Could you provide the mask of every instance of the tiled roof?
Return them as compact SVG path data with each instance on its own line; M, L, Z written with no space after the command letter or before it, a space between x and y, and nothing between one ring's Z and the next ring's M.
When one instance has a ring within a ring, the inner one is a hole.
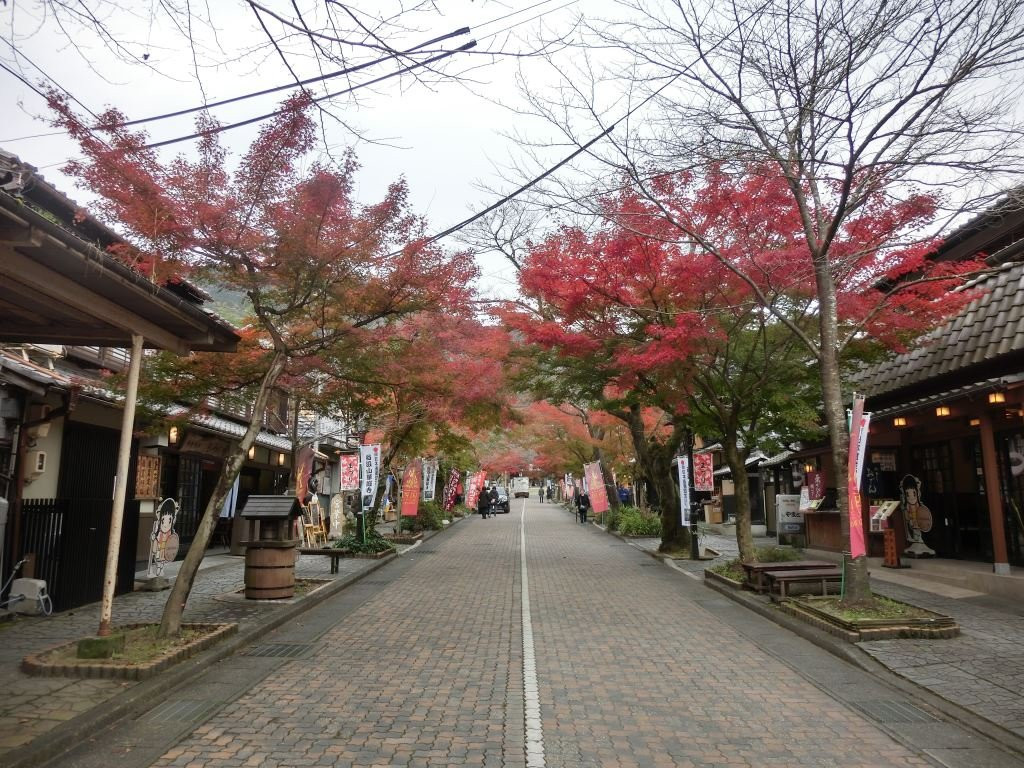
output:
M791 450L785 450L768 458L759 466L764 467L770 467L782 464L792 456L794 455L795 451Z
M1024 350L1024 263L1018 262L1003 265L994 272L967 285L964 289L979 289L983 292L954 318L924 338L917 348L870 367L856 375L851 382L857 389L872 397L912 387L927 381L936 381L949 374L965 372L972 368ZM1008 369L1007 374L1016 372Z
M194 413L189 415L188 420L191 424L218 434L239 439L244 436L246 429L244 425L219 415L211 413ZM292 448L291 441L286 437L274 434L262 429L257 435L255 442L258 445L284 452L291 452ZM186 409L174 406L167 410L172 418L186 413Z
M1014 374L995 378L982 379L971 384L948 389L923 397L902 401L892 406L873 411L872 415L874 419L908 412L938 404L945 403L960 398L969 397L979 394L1007 388L1024 382L1024 374Z

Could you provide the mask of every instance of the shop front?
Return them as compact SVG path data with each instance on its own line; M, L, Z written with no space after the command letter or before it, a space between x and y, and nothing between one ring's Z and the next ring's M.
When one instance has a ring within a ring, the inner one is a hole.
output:
M183 558L193 541L204 511L212 496L225 459L237 443L233 436L217 434L191 426L181 427L170 427L166 446L160 447L160 499L175 499L179 507L174 526L180 541L177 559ZM236 538L233 533L236 511L242 508L249 495L276 495L286 492L291 474L291 457L287 441L275 435L260 435L275 444L275 449L258 443L250 449L235 485L225 501L209 546L230 547Z

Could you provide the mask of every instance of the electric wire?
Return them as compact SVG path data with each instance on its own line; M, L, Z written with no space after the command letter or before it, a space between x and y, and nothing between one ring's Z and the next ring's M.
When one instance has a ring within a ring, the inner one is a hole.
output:
M444 52L412 65L407 66L383 76L364 82L349 88L312 99L310 103L318 103L392 78L443 59L476 46L476 40L471 40L458 48ZM226 131L245 126L275 117L286 112L289 108L283 108L258 116L246 120L220 126L167 140L147 144L142 147L146 149L162 147L193 139L221 133Z
M456 224L423 240L424 245L435 242L460 230L498 209L547 178L558 170L589 150L593 146L606 137L620 124L675 82L684 73L680 71L637 104L631 108L605 129L540 174L484 209Z
M303 80L227 98L214 102L174 111L136 119L103 128L116 127L128 127L190 114L252 98L357 72L393 59L394 54L347 68ZM434 44L470 33L474 29L481 29L549 3L555 0L542 0L534 4L489 20L472 28L464 27L420 43L397 53L408 54ZM488 33L479 39L489 39L522 25L575 4L579 0L570 0L555 8L546 10L527 19L520 20L494 32ZM22 56L61 90L98 120L97 115L36 65L26 56L15 48L16 53ZM4 139L4 143L62 135L65 131L52 131ZM326 96L321 99L332 98L368 85L377 84L383 77ZM238 127L275 116L281 112L277 111L230 127ZM403 74L413 68L434 62L432 58L390 75ZM206 134L195 134L179 139L183 141ZM47 98L44 94L26 82L40 97ZM148 146L157 147L165 144L157 143ZM464 46L457 51L470 50ZM8 45L15 46L5 39Z
M126 121L113 125L104 125L103 128L128 127L190 114L260 96L341 76L358 72L381 63L393 60L393 56L380 58L344 69L338 70L303 80L231 97L179 110ZM401 52L405 54L414 52L430 45L470 33L470 27L464 27L446 34L418 44ZM3 140L9 142L59 135L63 135L64 131L52 131ZM71 98L96 117L88 108L54 80L43 73ZM46 96L37 90L40 96Z
M58 81L44 70L26 54L15 46L11 41L6 38L0 38L11 48L16 57L21 57L27 62L45 78L56 86L61 91L96 119L97 115L86 105L67 89L62 86ZM39 94L45 98L49 98L44 94ZM40 93L37 89L33 88L36 93ZM25 82L21 77L18 78Z
M127 127L189 114L264 95L327 80L361 71L375 65L392 60L394 56L387 56L350 67L290 83L240 95L205 104L176 111L123 122L115 127ZM467 26L404 50L399 53L405 54L414 52L424 47L462 35L469 34L470 30Z

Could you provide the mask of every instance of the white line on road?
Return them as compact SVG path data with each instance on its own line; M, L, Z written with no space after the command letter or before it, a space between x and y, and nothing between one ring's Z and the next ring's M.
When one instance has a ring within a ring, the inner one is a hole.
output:
M521 594L522 616L523 668L525 727L526 742L525 747L527 768L545 768L545 762L542 726L533 633L530 609L529 584L526 551L526 500L524 500L522 509L520 534L521 538Z

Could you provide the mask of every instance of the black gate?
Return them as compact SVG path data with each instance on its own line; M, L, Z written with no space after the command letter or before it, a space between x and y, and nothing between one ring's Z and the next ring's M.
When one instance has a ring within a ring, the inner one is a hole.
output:
M35 577L46 580L56 610L64 610L99 600L102 596L103 581L112 510L112 500L119 435L118 431L87 424L68 422L64 425L58 485L58 499L25 499L22 503L22 552L35 554ZM129 501L134 497L135 453L133 449L121 536L117 578L115 589L117 594L131 591L134 585L135 555L139 517L139 502Z
M101 599L112 508L112 501L91 499L49 499L45 500L26 500L23 504L23 552L35 554L35 578L45 579L55 610L62 611ZM134 585L135 541L137 532L139 502L127 502L125 510L116 587L117 594L131 591Z

